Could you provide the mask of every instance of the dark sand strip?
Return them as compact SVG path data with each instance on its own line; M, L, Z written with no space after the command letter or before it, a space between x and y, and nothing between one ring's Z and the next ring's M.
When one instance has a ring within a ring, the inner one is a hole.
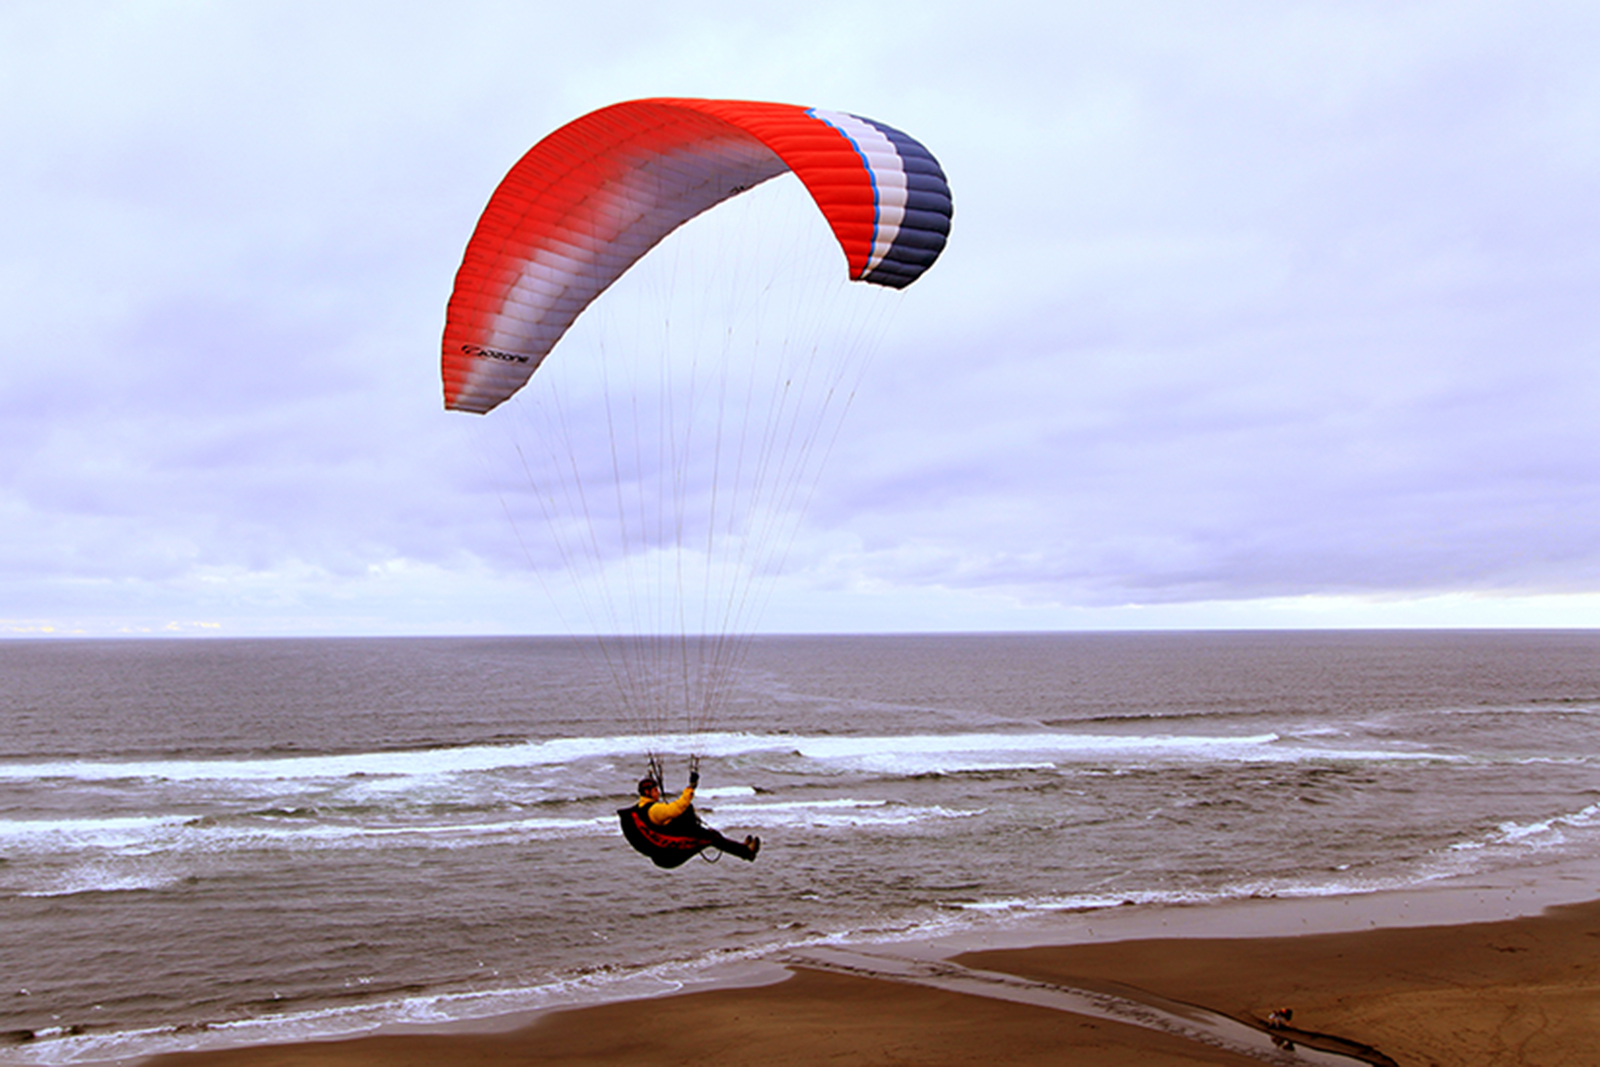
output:
M1271 1063L1297 1064L1301 1067L1392 1067L1386 1058L1346 1046L1332 1052L1317 1046L1330 1044L1324 1039L1297 1049L1289 1049L1284 1036L1206 1009L1128 988L1114 992L965 967L951 961L914 959L871 951L820 949L798 954L790 960L793 966L910 984L1043 1007L1095 1019L1136 1026Z

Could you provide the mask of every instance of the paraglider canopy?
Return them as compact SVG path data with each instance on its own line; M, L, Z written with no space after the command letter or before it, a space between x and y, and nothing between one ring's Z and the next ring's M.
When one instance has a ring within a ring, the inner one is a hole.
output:
M680 225L716 204L788 170L801 180L832 229L853 279L894 288L905 288L934 263L945 245L953 209L949 188L938 162L920 143L892 127L853 115L777 103L661 98L618 103L576 119L539 142L513 167L492 196L468 245L448 307L441 362L446 408L485 414L521 388L582 311L636 261Z
M694 753L735 696L738 671L872 348L881 316L941 256L951 224L952 197L940 165L922 144L890 126L850 114L776 103L660 98L614 104L573 120L534 145L497 186L466 247L450 299L442 341L442 383L446 409L497 416L470 425L493 484L517 489L499 500L512 524L537 512L550 536L518 542L545 589L566 630L591 637L620 714L657 753ZM644 825L627 809L620 813L629 840L666 866L701 850L704 838L679 827ZM541 372L538 385L507 405L565 336L573 351ZM615 318L639 324L638 334L614 341L607 324ZM671 237L685 223L731 197L739 201ZM738 237L696 256L697 238ZM760 254L738 254L747 238Z

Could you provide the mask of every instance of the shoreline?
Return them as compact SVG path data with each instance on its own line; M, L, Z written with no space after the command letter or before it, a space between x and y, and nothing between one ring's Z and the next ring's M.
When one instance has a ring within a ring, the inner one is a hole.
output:
M940 1033L923 1062L982 1062L997 1040L1039 1041L1040 1054L1071 1048L1084 1064L1264 1062L1257 1057L1143 1026L868 975L835 973L807 963L833 948L914 963L932 961L1151 1004L1199 1005L1232 1019L1261 1019L1274 1007L1297 1007L1296 1024L1377 1048L1401 1063L1579 1063L1581 1059L1486 1059L1481 1048L1457 1060L1420 1049L1415 1034L1436 1042L1471 1032L1483 1012L1513 1017L1527 1005L1562 1000L1567 1021L1543 1024L1550 1041L1580 1040L1571 1057L1600 1046L1600 962L1587 962L1600 940L1600 860L1567 862L1453 879L1406 889L1322 897L1264 897L1184 905L1129 905L1093 911L1034 915L946 937L845 942L712 966L643 995L468 1019L391 1023L356 1034L95 1060L166 1067L256 1067L280 1064L355 1067L369 1063L659 1063L680 1048L701 1048L693 1028L740 1034L751 1062L806 1062L811 1057L868 1063L870 1049L909 1048ZM1452 976L1471 972L1482 987L1469 997ZM1433 1019L1457 1020L1439 1033Z
M551 1012L518 1029L497 1032L387 1033L345 1040L174 1054L146 1061L152 1067L352 1067L450 1064L653 1065L711 1058L731 1064L776 1064L913 1062L922 1064L1071 1063L1102 1067L1254 1064L1580 1064L1600 1045L1600 962L1592 947L1600 936L1600 900L1556 907L1543 915L1465 925L1377 927L1351 932L1256 938L1183 937L974 952L956 958L957 966L1015 977L1028 989L1085 991L1136 1005L1167 1004L1176 1017L1219 1019L1257 1038L1255 1048L1172 1030L1133 1015L1120 1019L1019 999L799 966L782 982ZM1295 1029L1268 1036L1258 1022L1275 1007L1293 1007Z

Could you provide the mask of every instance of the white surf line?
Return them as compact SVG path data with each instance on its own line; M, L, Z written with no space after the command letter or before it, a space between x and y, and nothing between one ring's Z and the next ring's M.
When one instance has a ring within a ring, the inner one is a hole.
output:
M1042 1007L1147 1028L1284 1067L1368 1065L1370 1060L1298 1045L1286 1048L1275 1045L1273 1036L1230 1017L1199 1007L1165 1000L1170 1008L1101 992L1037 981L999 972L976 970L941 960L923 960L820 946L788 954L780 960L786 965L874 979L887 980Z

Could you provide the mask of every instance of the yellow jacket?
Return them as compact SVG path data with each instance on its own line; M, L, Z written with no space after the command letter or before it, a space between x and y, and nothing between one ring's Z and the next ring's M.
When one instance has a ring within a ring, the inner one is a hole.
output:
M664 825L684 813L691 806L694 794L694 786L687 786L674 802L654 801L647 797L640 797L637 803L638 807L646 809L646 814L650 821L657 825Z

